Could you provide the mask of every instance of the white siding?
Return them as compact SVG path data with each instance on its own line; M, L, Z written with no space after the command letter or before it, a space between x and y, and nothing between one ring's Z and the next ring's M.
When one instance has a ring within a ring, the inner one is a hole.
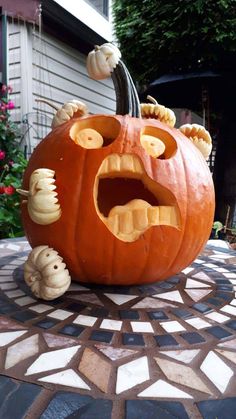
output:
M100 82L89 79L86 69L86 56L62 42L44 32L40 33L31 25L11 21L8 25L9 40L8 44L9 66L9 83L13 88L12 98L16 104L16 108L12 113L12 118L17 122L25 121L22 126L24 139L29 155L40 140L45 137L50 130L51 121L55 111L45 104L36 102L37 98L45 99L52 102L59 107L70 99L77 99L86 103L91 114L104 113L108 114L114 113L116 108L114 87L111 78Z

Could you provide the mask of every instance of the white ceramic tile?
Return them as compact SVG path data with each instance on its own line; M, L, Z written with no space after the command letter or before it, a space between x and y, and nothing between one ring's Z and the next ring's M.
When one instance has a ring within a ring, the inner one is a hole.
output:
M20 250L20 246L19 245L9 244L5 247L7 247L7 249L19 251L17 250Z
M216 266L218 267L214 270L218 270L217 271L222 273L225 272L223 273L229 272L227 269L220 267Z
M39 381L51 383L77 388L88 390L90 390L90 388L81 378L75 371L71 369L67 369L58 373L43 377L37 380Z
M235 307L231 305L225 305L225 306L221 308L221 311L231 314L235 316L236 316L236 307Z
M0 347L7 345L21 336L27 332L28 331L15 331L11 332L4 332L0 333Z
M211 324L206 321L201 319L201 318L196 317L191 319L185 320L188 324L197 329L201 329L212 326Z
M37 354L39 350L38 339L39 339L39 335L37 334L32 336L31 336L13 345L8 348L6 357L5 366L6 369L10 368L22 361L32 356Z
M166 382L165 381L160 379L147 388L145 390L138 394L138 397L146 397L167 398L183 398L187 399L189 398L193 398L191 395Z
M228 351L221 349L216 349L217 352L235 364L236 364L236 352Z
M214 311L214 312L209 313L204 316L210 319L219 323L221 323L225 322L225 321L230 319L229 317L222 314Z
M133 332L153 333L154 333L154 331L150 322L145 322L131 321L131 325Z
M228 349L234 349L235 351L236 345L236 339L231 339L231 340L224 342L219 343L217 346L220 347L224 347Z
M38 304L30 307L29 309L32 311L39 313L43 313L52 309L54 309L54 307L49 305L44 304L42 303L43 304Z
M90 316L86 315L78 315L74 321L72 322L74 323L86 326L93 326L95 323L97 319L97 317Z
M185 288L208 288L211 286L209 285L196 280L191 279L187 279L186 283L186 287Z
M231 377L233 376L233 372L230 367L225 364L214 352L210 351L204 360L200 367L200 368L208 378L218 389L221 393L224 393Z
M193 278L206 281L207 282L214 283L214 279L213 281L206 273L202 272L199 272L197 273L193 275L192 274L192 278Z
M200 349L195 349L191 350L184 350L166 351L161 351L159 352L169 357L185 363L189 363L197 356L200 351Z
M185 331L186 329L177 321L167 321L165 322L160 322L160 324L166 331L170 333L174 332Z
M14 281L13 276L0 276L0 283L7 282L13 282Z
M201 264L205 262L203 261L205 260L197 259L193 262L196 263Z
M175 305L167 302L161 301L159 301L154 298L148 297L146 297L133 306L132 305L132 309L148 308L153 309L151 308L158 309L170 307L178 307Z
M194 269L195 268L188 267L183 270L181 271L186 275L193 271Z
M235 298L230 301L230 305L236 306L236 298Z
M11 266L11 269L9 269L1 268L0 275L1 276L12 276L14 270L13 270Z
M133 387L150 379L148 365L148 360L146 356L141 357L118 367L117 375L116 390L116 394L119 394Z
M173 381L177 383L205 393L212 394L211 390L208 388L194 370L188 366L164 359L158 357L154 357L154 358L161 370L169 380Z
M120 331L122 326L122 321L106 319L104 319L101 324L100 327L100 328L114 330Z
M232 272L228 272L230 273L223 273L223 274L226 278L235 279L236 278L236 274Z
M36 302L36 300L31 297L27 296L23 296L25 297L17 298L15 301L16 304L20 306L25 306Z
M213 291L212 290L212 289L205 290L199 289L192 289L186 290L185 288L185 292L189 295L192 300L196 302L200 300Z
M74 313L64 310L60 309L58 309L48 314L47 316L53 318L60 320L62 320L62 321L73 315Z
M208 256L212 259L227 259L232 258L232 255L227 255L226 253L224 254L220 254L218 253L215 255Z
M166 299L170 301L176 302L183 303L183 300L179 291L175 290L177 291L172 291L164 293L158 294L153 295L153 297L164 299Z
M236 285L236 279L229 279L230 282L234 285Z
M0 288L1 290L5 290L16 289L17 287L16 283L15 282L13 283L0 283Z
M210 268L218 268L218 266L214 264L210 263L205 263L204 266Z
M10 291L6 291L5 294L7 297L12 298L23 296L26 294L21 290L19 289L16 290Z
M108 293L104 293L105 297L106 296L115 303L115 304L120 305L124 304L138 297L139 296L133 295L128 295Z
M23 264L24 262L23 263L22 259L14 259L14 261L10 264L13 265L18 265L18 266Z
M80 345L64 349L61 349L44 353L39 356L35 361L27 370L25 374L26 375L31 375L36 373L43 372L48 370L52 370L65 367L76 353L80 347Z

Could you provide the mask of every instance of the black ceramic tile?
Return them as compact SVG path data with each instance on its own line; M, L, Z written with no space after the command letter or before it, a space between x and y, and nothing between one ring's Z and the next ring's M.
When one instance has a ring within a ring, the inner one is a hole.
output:
M233 285L219 285L215 288L218 290L228 292L232 292L233 290Z
M141 334L129 333L123 333L122 336L122 341L123 345L132 345L141 346L145 346L145 343L142 335Z
M60 328L59 333L66 334L64 335L76 336L78 337L84 330L85 328L81 326L75 325L65 325L61 330Z
M206 301L205 299L205 303L208 303L213 305L217 307L222 306L222 301L223 300L219 299L213 297L208 298Z
M123 311L119 311L120 318L123 319L130 319L134 320L135 319L139 319L139 315L138 311L134 310L121 310Z
M41 320L33 325L44 329L49 329L53 327L59 323L57 320L54 320L45 318L46 319Z
M220 285L231 285L232 287L232 285L229 280L220 278L221 279L215 279L216 283Z
M90 338L90 340L98 341L101 342L110 343L113 337L114 333L106 331L100 331L94 330L96 331L92 331Z
M162 311L152 311L154 312L149 312L148 315L150 318L150 319L155 320L167 320L170 318Z
M39 314L36 314L26 310L27 311L20 311L11 316L13 318L19 321L23 322L31 320L39 316L37 315Z
M102 308L95 308L91 310L90 315L95 317L104 318L108 317L109 314L109 310Z
M81 312L84 308L85 310L86 306L82 304L76 303L73 303L69 304L66 308L66 310L70 310L74 312Z
M173 284L166 282L161 282L159 285L160 288L165 289L170 289L174 287L174 284Z
M207 328L206 331L218 339L222 339L229 336L232 336L232 334L221 327L219 326L212 326L214 327Z
M216 298L220 298L226 301L230 301L232 298L232 294L234 293L226 294L221 292L217 292L216 290L215 296Z
M145 419L190 419L182 403L176 402L161 401L149 400L127 400L125 406L125 415L126 413L125 419L136 419L140 418Z
M91 396L81 395L79 393L63 392L57 392L52 399L40 417L40 419L64 419L69 417L75 412L82 408L85 408L87 404L91 403L94 399Z
M235 419L236 417L236 397L232 397L230 398L226 398L222 400L211 400L201 401L197 403L197 406L202 415L203 419Z
M179 344L174 338L173 336L169 335L165 334L167 335L160 335L154 336L154 338L156 342L159 347L168 346L178 346Z
M0 313L3 314L10 314L15 312L19 310L19 306L17 306L14 304L8 303L6 303L0 306Z
M171 277L173 278L168 278L168 282L175 284L179 283L180 279L181 278L175 277Z
M75 411L65 419L98 419L98 418L105 419L111 419L112 415L112 405L113 407L112 401L108 400L105 400L99 399L89 403L81 409L79 409Z
M190 344L195 344L205 342L205 340L199 333L195 332L185 332L187 333L182 333L180 336L186 341Z
M19 419L24 419L27 415L29 409L42 390L42 387L34 384L28 383L20 383L16 386L9 392L5 398L4 402L0 406L0 417L6 419L12 419L10 418Z
M225 325L226 326L234 330L236 330L236 320L230 320L226 322Z
M193 314L187 310L186 309L182 309L176 308L178 309L173 309L172 312L174 315L180 318L185 319L192 317L193 317Z
M2 406L3 405L5 400L8 396L8 394L15 390L17 387L17 385L15 381L14 383L11 379L4 376L0 376L0 406ZM1 407L0 409L1 411Z
M191 307L193 308L199 312L204 313L204 314L209 312L212 311L212 308L211 308L207 305L203 303L196 303Z

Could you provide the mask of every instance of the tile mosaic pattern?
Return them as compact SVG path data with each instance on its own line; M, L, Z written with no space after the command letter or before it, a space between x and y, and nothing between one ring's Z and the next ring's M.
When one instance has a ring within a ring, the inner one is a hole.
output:
M23 279L23 265L30 249L28 243L23 239L0 241L0 396L6 400L0 407L0 416L10 417L13 402L19 404L19 419L27 415L29 419L37 417L45 419L55 418L62 419L71 417L96 418L123 418L128 419L153 417L191 419L219 417L235 418L236 401L236 255L233 251L207 246L200 256L182 272L166 281L145 286L113 287L73 283L65 295L54 301L45 302L34 298ZM23 388L28 396L21 403Z

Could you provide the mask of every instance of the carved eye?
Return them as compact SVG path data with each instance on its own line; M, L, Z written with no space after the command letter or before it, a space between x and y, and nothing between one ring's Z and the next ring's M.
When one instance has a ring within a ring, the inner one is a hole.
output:
M98 149L110 145L118 136L121 128L119 122L115 118L111 117L101 117L103 116L95 117L97 116L81 120L74 123L70 130L70 138L78 145L86 149Z
M142 146L149 155L155 158L157 158L163 154L165 150L165 144L159 139L153 136L149 135L142 135L140 140Z
M170 158L175 154L177 149L177 145L175 139L167 131L154 127L150 126L146 126L142 131L140 137L140 142L142 146L145 150L147 154L154 158L166 159Z

